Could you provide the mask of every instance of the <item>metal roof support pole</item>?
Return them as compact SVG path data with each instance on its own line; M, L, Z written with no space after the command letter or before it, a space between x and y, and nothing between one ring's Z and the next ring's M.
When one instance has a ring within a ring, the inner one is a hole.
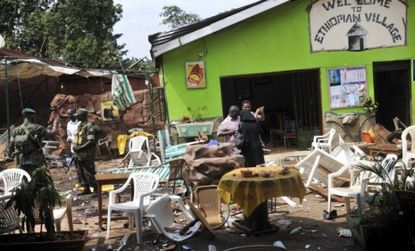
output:
M11 135L10 130L10 118L9 99L8 80L8 66L7 57L4 57L5 63L5 71L4 75L5 79L5 91L6 109L6 115L7 129L8 139L7 137L8 146L10 146L10 139Z
M155 115L156 117L154 110L154 100L153 85L152 74L146 74L146 77L148 85L150 100L150 109L152 125L153 143L153 152L157 151L156 150L156 134L157 136L155 121Z

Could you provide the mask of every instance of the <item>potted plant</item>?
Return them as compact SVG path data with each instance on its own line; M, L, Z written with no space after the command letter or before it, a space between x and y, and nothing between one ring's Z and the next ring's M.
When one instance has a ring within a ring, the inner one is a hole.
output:
M60 205L60 196L54 185L50 172L46 167L39 167L33 171L30 182L24 179L19 187L15 188L11 197L5 206L6 208L13 207L18 213L23 215L22 222L22 229L26 228L28 233L22 234L0 235L0 250L19 250L23 249L32 250L45 250L45 246L49 250L81 250L85 244L87 231L56 232L54 224L53 209L55 206ZM36 222L36 218L40 218L40 233L34 233L34 227ZM43 232L43 225L46 229L46 233Z
M363 110L367 113L373 113L377 111L379 104L373 100L372 99L371 97L365 97L361 99L361 104L363 108Z
M364 250L407 250L408 236L408 228L403 216L397 194L399 191L411 189L409 178L412 176L412 172L402 167L402 173L394 179L389 175L392 168L396 168L395 165L389 165L388 169L384 167L378 161L373 165L357 164L356 167L360 169L358 176L365 175L364 183L371 179L376 179L383 181L379 184L381 188L372 194L358 198L358 214L347 216L347 220L351 228L353 238L355 243Z

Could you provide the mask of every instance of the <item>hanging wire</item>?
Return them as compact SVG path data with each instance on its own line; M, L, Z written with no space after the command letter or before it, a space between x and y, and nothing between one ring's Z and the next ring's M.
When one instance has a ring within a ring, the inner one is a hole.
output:
M24 106L23 108L23 103L22 92L20 78L20 72L18 69L17 75L17 79L19 92L19 96L20 100L21 110L23 110Z
M21 110L23 110L23 100L22 89L22 85L20 83L20 71L18 71L17 74L17 85L19 86L19 90L20 106Z

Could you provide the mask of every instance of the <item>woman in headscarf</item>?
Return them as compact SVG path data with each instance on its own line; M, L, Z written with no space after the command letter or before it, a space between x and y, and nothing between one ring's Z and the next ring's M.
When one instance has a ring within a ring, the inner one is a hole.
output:
M241 152L245 159L245 167L253 167L257 165L265 163L263 149L261 144L260 135L260 128L255 118L250 111L246 110L242 110L240 114L240 132L243 136L244 140L244 146L242 147Z

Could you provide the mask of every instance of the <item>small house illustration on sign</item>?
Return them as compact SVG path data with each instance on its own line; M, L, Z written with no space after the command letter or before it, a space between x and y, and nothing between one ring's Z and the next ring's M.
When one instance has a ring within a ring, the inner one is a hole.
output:
M355 23L350 30L349 30L347 34L349 47L348 50L353 51L359 51L367 49L366 37L368 33L368 31L359 24Z

